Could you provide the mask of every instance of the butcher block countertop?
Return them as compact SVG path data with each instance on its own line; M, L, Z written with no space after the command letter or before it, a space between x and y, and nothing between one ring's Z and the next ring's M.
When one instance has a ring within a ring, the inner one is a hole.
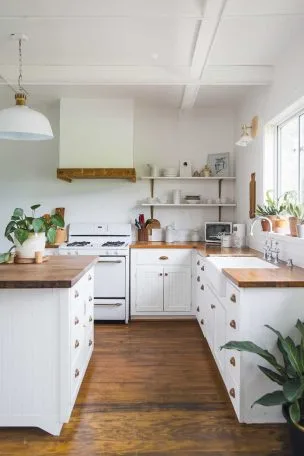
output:
M0 289L22 289L45 288L70 288L75 285L88 270L97 262L98 258L93 256L50 256L46 262L41 264L0 264Z
M292 287L297 288L304 287L304 269L299 267L293 267L291 268L287 267L285 263L280 263L278 269L254 269L244 268L240 269L232 268L222 269L225 276L240 288L275 288Z

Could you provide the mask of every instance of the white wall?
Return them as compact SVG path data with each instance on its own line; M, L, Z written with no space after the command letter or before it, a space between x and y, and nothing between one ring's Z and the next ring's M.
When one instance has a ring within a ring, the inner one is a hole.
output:
M71 184L56 179L56 169L58 165L59 103L46 107L34 107L44 111L51 121L55 136L54 141L33 143L1 141L0 149L0 252L10 244L1 236L14 208L21 207L28 209L31 204L40 202L43 206L43 213L60 206L66 207L66 223L78 221L91 222L97 221L118 222L131 222L141 211L149 218L149 210L142 211L141 207L136 207L137 202L149 196L149 182L139 180L136 184L115 180L111 181L91 180L75 181ZM178 166L180 158L191 160L195 166L200 168L205 165L207 153L229 152L233 151L234 129L234 120L232 112L211 110L195 112L185 115L175 110L157 109L136 106L135 110L134 133L134 157L138 175L147 174L146 163L155 163L161 166ZM179 228L191 228L202 224L204 219L217 220L217 210L190 209L181 211L176 209L160 209L153 214L165 225L174 220ZM206 187L198 184L183 184L188 192L195 191L206 196L217 196L215 184L211 183ZM233 217L233 210L225 209L224 217L227 221ZM232 195L233 184L227 184L227 189ZM177 185L164 186L168 191ZM162 194L160 187L155 189L156 194Z

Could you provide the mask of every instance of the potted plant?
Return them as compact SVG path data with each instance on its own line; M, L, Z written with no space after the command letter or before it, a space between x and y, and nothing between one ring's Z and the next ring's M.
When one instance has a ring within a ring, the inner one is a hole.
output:
M258 365L258 368L272 381L278 384L281 388L271 393L266 394L255 401L252 407L256 404L264 406L270 406L281 405L283 414L287 421L289 429L292 450L294 456L303 456L304 452L304 324L299 319L295 326L301 334L301 340L298 345L289 337L283 338L282 334L268 325L264 325L278 336L277 346L282 356L282 360L278 361L271 353L264 349L249 341L230 341L220 348L222 349L237 350L241 352L255 353L269 363L274 370Z
M14 261L14 259L15 253L12 253L12 251L15 247L16 246L12 246L9 250L8 252L2 253L0 255L0 264L9 263L13 263Z
M287 229L288 223L286 218L282 215L286 213L286 209L291 197L292 192L286 192L278 198L274 198L273 194L273 190L268 190L266 193L266 199L264 205L257 205L256 211L256 215L263 217L264 216L268 218L272 221L273 231L277 233L285 233ZM269 221L265 220L261 220L262 228L263 231L270 231Z
M23 258L35 258L35 251L44 252L46 239L53 244L55 240L57 227L64 227L64 219L58 214L53 215L48 219L36 216L36 210L40 207L40 203L35 205L31 206L32 214L31 216L27 216L22 208L16 208L5 230L5 235L7 239L15 244L16 248L16 255Z
M297 204L296 201L291 201L287 206L286 210L289 215L290 235L294 237L304 237L304 208L303 204Z

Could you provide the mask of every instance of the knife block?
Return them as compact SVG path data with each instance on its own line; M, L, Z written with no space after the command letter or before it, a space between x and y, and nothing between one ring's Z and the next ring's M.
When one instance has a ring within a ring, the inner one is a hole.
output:
M142 229L138 229L137 234L138 232L138 241L148 241L148 229L146 228L140 228Z

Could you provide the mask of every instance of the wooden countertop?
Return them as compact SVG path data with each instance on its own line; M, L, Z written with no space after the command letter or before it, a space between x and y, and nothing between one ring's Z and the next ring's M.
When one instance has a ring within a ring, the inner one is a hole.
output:
M299 267L288 268L285 263L280 263L278 269L257 269L241 268L243 269L230 268L222 269L225 276L239 287L242 288L263 288L300 287L304 287L304 269Z
M70 288L78 282L81 278L97 261L97 257L91 256L50 256L48 261L42 264L0 264L0 289L18 289L49 288Z
M130 245L131 250L132 249L173 249L171 248L178 249L199 249L204 248L204 243L202 242L175 242L171 243L152 241L136 241Z

